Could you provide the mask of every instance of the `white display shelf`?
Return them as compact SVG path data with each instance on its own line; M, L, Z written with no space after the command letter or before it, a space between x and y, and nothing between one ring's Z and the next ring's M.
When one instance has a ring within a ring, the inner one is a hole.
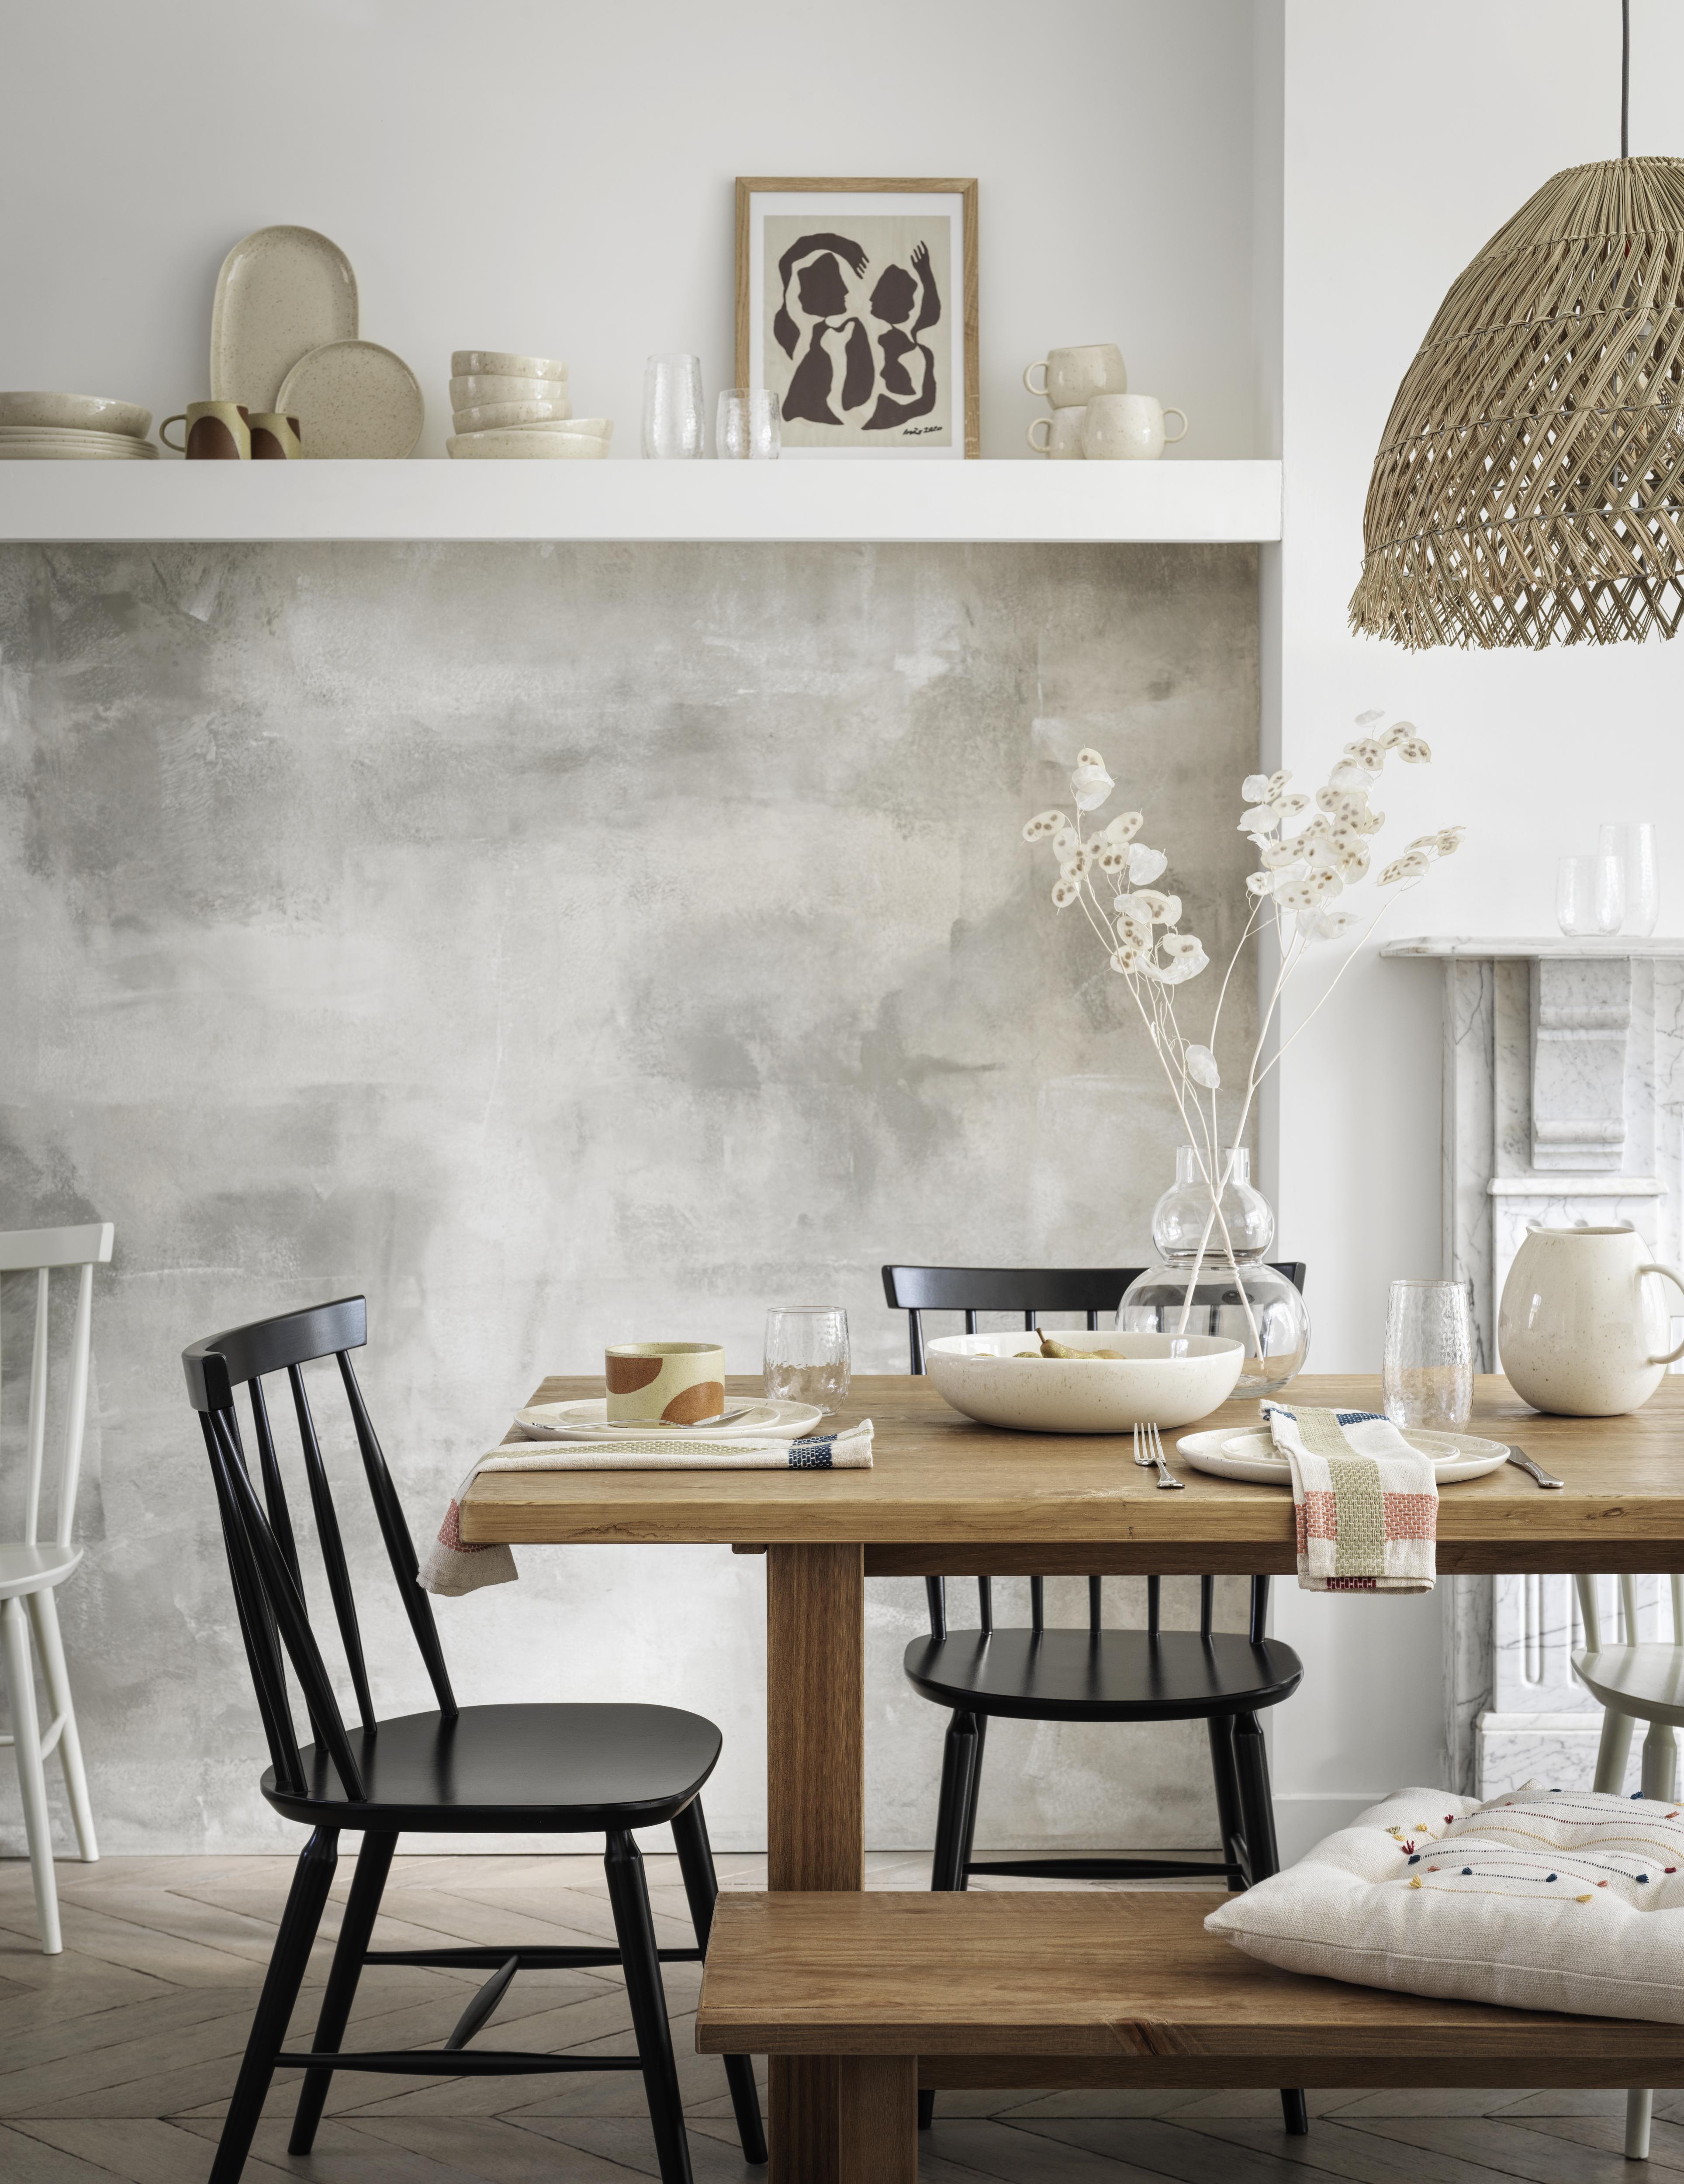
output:
M1536 938L1500 937L1425 936L1395 939L1380 947L1381 956L1395 958L1506 960L1555 960L1619 959L1674 960L1684 958L1684 939L1629 936L1570 938L1557 933Z
M0 463L0 542L607 540L757 542L1223 543L1278 540L1281 532L1281 470L1278 462L1168 460L1155 463L811 460L777 462L333 461L248 465L163 460L152 463Z

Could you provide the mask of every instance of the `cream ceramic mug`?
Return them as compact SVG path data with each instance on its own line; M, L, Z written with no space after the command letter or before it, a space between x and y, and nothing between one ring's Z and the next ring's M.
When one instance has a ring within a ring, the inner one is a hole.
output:
M1033 452L1056 460L1082 459L1082 433L1086 415L1086 405L1056 409L1033 420L1025 436ZM1045 426L1046 437L1038 439L1036 432Z
M724 1354L720 1346L697 1342L661 1342L607 1346L605 1351L606 1416L609 1422L694 1424L719 1415L725 1409Z
M1090 460L1157 460L1167 444L1174 444L1185 437L1189 425L1185 413L1173 404L1167 410L1151 396L1124 393L1097 396L1087 405L1083 437L1084 454ZM1165 428L1166 415L1179 417L1180 431L1170 435Z
M1095 395L1126 393L1128 383L1126 365L1118 347L1106 343L1051 349L1045 359L1029 364L1023 371L1023 385L1031 394L1045 397L1055 410L1084 405ZM1037 370L1044 373L1041 385L1034 385L1032 376Z
M1656 1393L1667 1365L1684 1355L1684 1346L1669 1347L1670 1322L1657 1275L1684 1291L1684 1279L1672 1268L1653 1261L1646 1242L1629 1226L1551 1228L1532 1223L1520 1245L1504 1284L1499 1309L1498 1342L1501 1369L1521 1399L1542 1412L1570 1416L1609 1416L1636 1410Z

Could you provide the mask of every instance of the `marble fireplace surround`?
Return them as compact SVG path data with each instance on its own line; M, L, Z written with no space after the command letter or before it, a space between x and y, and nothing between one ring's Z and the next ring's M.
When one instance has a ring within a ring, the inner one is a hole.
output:
M1480 1370L1497 1369L1496 1314L1503 1282L1527 1223L1631 1223L1664 1261L1677 1263L1684 1226L1684 940L1455 938L1398 939L1380 951L1389 959L1436 959L1443 968L1442 1240L1446 1273L1472 1283ZM1572 1579L1562 1574L1453 1578L1445 1612L1446 1736L1452 1785L1467 1793L1497 1797L1535 1775L1562 1788L1591 1786L1602 1711L1572 1677L1570 1656L1581 1637ZM1637 1580L1642 1635L1664 1633L1664 1579ZM1604 1614L1619 1615L1612 1581L1604 1580ZM1634 1747L1628 1789L1637 1786L1639 1757Z

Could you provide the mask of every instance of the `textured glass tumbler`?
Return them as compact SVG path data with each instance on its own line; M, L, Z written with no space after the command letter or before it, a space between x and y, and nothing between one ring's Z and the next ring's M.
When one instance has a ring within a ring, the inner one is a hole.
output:
M767 1314L763 1387L768 1398L813 1405L824 1415L831 1415L846 1401L850 1379L850 1360L846 1311L837 1307L772 1308Z
M736 388L722 391L717 399L715 453L719 460L777 460L781 454L781 403L778 393L768 390Z
M1625 868L1620 856L1610 855L1564 857L1558 862L1556 915L1563 935L1577 938L1612 936L1620 931L1625 911Z
M1405 1279L1392 1282L1386 1320L1382 1385L1385 1414L1396 1425L1444 1430L1467 1424L1471 1412L1474 1345L1470 1288L1467 1282Z
M694 459L703 453L704 429L702 376L700 357L687 354L651 354L646 361L641 449L645 459Z
M1620 931L1639 937L1653 935L1659 911L1654 828L1651 822L1603 822L1599 830L1599 855L1617 857L1623 869L1625 890L1625 914Z

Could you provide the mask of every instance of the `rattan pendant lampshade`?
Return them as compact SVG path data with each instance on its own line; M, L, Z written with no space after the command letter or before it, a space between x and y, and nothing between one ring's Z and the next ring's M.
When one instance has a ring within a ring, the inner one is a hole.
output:
M1453 285L1398 390L1375 465L1364 515L1364 569L1350 606L1352 628L1417 649L1447 644L1492 647L1641 639L1656 629L1670 638L1684 619L1684 159L1648 157L1596 163L1557 174L1492 239Z

